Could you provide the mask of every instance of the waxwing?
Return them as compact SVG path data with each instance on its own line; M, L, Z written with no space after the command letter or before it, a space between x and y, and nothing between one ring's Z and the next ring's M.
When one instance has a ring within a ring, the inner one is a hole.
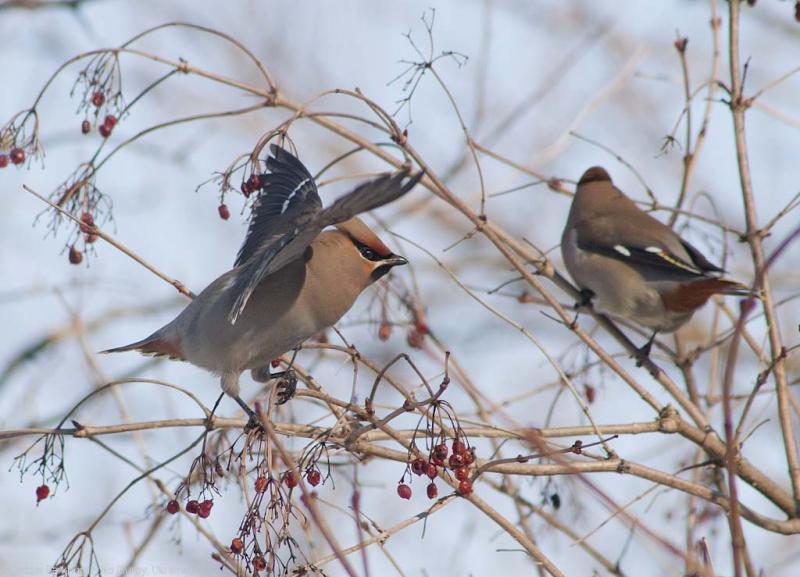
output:
M749 287L719 277L724 271L710 262L694 247L679 236L670 228L642 210L613 184L606 170L594 166L585 172L579 181L562 237L561 249L566 268L584 295L599 311L634 321L654 331L653 335L640 352L646 356L657 332L670 332L679 329L713 294L750 295Z
M408 263L404 258L394 254L356 215L391 202L408 192L421 178L422 172L409 179L408 169L382 176L362 184L323 209L314 179L302 163L286 150L273 145L267 163L268 173L261 176L261 191L255 201L248 231L233 268L212 282L172 321L143 340L103 352L138 351L142 353L187 361L220 376L222 389L251 414L249 409L239 396L239 375L248 368L258 381L268 380L270 362L336 323L350 308L361 292L395 266Z

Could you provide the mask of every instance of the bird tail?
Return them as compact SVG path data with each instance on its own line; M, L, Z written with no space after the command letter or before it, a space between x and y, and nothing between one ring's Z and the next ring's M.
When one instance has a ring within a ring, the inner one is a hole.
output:
M761 298L760 293L752 291L750 287L739 282L717 278L705 278L684 283L668 293L661 296L666 308L672 311L681 311L685 312L692 311L700 307L712 296L716 294Z
M135 350L145 355L158 357L165 356L171 359L182 360L186 360L180 347L180 344L164 338L156 333L142 340L123 346L100 351L100 354L114 353L131 351Z

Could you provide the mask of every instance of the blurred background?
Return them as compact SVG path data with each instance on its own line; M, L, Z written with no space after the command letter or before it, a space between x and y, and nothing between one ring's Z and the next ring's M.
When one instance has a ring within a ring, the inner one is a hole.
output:
M0 7L0 121L29 106L57 67L80 52L119 45L150 26L181 20L222 31L238 40L267 66L283 94L302 103L331 88L358 89L392 113L431 167L477 212L481 184L449 96L430 73L420 77L409 103L408 64L452 50L435 67L476 142L535 173L561 180L568 191L588 166L603 164L619 187L637 200L649 199L632 166L663 205L675 204L682 178L685 94L676 40L685 37L690 85L700 93L691 106L695 134L702 122L715 48L710 24L714 1L573 1L241 2L96 0L81 2L1 2ZM69 96L82 65L73 65L54 79L38 107L43 155L21 168L0 169L0 429L52 425L102 378L147 376L182 384L210 406L219 392L217 378L187 364L149 361L134 354L94 358L92 367L82 350L98 351L139 339L171 319L186 302L172 287L105 243L98 242L79 266L69 264L66 247L74 228L63 226L52 235L43 203L22 189L22 184L47 196L98 149L99 134L81 135L80 93ZM230 220L218 218L219 190L213 183L200 187L292 113L267 108L246 115L180 124L146 135L110 158L98 175L95 185L113 201L113 220L102 226L125 245L196 292L230 267L247 228L242 195L229 194ZM416 284L427 322L484 396L504 408L497 425L550 426L585 424L585 418L569 395L559 396L558 377L539 350L462 290L423 252L395 237L391 245L413 263L397 273L401 286ZM90 441L67 439L66 463L70 489L36 506L34 476L20 477L12 462L33 438L6 443L2 447L0 569L2 575L45 575L73 534L83 529L137 473ZM400 202L379 210L380 222L431 251L483 298L535 334L568 371L591 358L567 329L540 313L545 307L520 301L521 285L511 283L496 294L486 294L516 276L480 234L466 239L471 223L420 187ZM514 540L462 500L390 538L384 549L367 549L372 575L529 575L534 566ZM794 199L800 175L800 75L792 75L762 95L748 113L748 144L759 222L767 222ZM585 486L565 478L519 479L520 491L583 535L595 529L589 540L628 575L681 575L683 567L660 546L613 518ZM548 254L561 267L558 245L571 198L519 170L481 155L488 218ZM740 232L744 224L731 117L720 88L716 90L686 209ZM800 66L800 30L791 1L764 0L742 9L742 58L749 61L744 92L752 94ZM149 92L114 129L111 146L158 122L256 105L255 97L195 75L176 75ZM256 67L228 43L184 28L170 28L145 38L136 48L244 82L264 85ZM120 574L151 523L149 504L161 501L142 483L124 496L92 536L106 576ZM141 575L218 574L209 545L190 525L168 518L135 562ZM346 338L380 366L400 352L409 352L434 382L441 377L441 357L410 348L402 326L384 343L377 339L376 291L367 291L339 326ZM386 528L429 507L420 482L410 503L394 495L402 465L376 461L359 468L363 513ZM608 372L598 368L580 373L575 382L596 391L591 414L601 424L652 420L656 415ZM676 226L697 246L743 283L754 278L747 247L713 225L681 217ZM765 576L800 574L800 537L772 534L744 523L750 551ZM789 486L772 398L756 401L751 422L766 421L748 441L746 455L782 484ZM134 383L119 390L131 420L202 416L192 402L154 386ZM686 496L657 487L627 509L682 547ZM638 436L613 442L620 455L671 473L692 458L691 448L670 437ZM535 517L528 520L541 548L566 575L609 574L573 543ZM103 438L104 443L140 462L142 445L153 460L169 458L197 434L179 428ZM298 121L290 133L305 164L316 171L353 146L309 122ZM340 398L349 398L353 375L345 357L303 350L298 358ZM226 543L241 520L241 494L231 486L219 499L206 527ZM169 69L145 58L121 57L123 92L128 100ZM729 535L724 515L711 507L700 534L709 540L719 575L730 574ZM773 272L777 300L798 293L800 246L793 245ZM652 486L638 478L603 473L591 479L622 505ZM79 412L81 424L107 425L121 421L120 404L107 395ZM363 152L338 163L329 176L356 175L388 169ZM370 114L363 103L331 94L313 105L315 110ZM348 507L353 468L319 494L334 505ZM779 310L787 346L797 343L798 308L791 300ZM703 341L714 307L708 306L682 332L689 344ZM727 83L727 3L715 5L722 22L718 78ZM351 519L330 509L342 545L353 544L359 536ZM511 502L478 483L475 491L503 514L517 519ZM798 223L794 212L775 225L765 246L768 252ZM746 357L736 386L746 393L762 367ZM317 417L314 407L289 403L283 417L307 423ZM184 458L159 475L172 488L188 468ZM463 416L473 409L459 385L446 394ZM348 180L321 189L326 204L352 186ZM641 371L635 373L655 396L667 403L663 391ZM342 121L374 141L387 139L364 125ZM774 516L776 512L745 490L742 499ZM372 376L362 376L356 396L363 401ZM400 324L409 318L396 304L388 313ZM387 392L380 402L397 407L398 395ZM234 415L236 406L226 398L220 411ZM328 575L344 574L336 563L324 567ZM398 377L414 383L410 370L398 369ZM798 365L790 359L790 378L798 378ZM431 37L422 18L429 22L436 13ZM489 457L489 445L479 445L480 456ZM244 391L256 387L243 376Z

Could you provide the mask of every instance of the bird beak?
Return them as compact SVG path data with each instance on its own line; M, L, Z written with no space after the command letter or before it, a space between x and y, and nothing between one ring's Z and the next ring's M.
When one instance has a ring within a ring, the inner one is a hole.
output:
M387 265L391 267L395 266L404 265L408 264L408 260L401 256L393 254L390 254L388 257L384 258L381 262L382 265Z

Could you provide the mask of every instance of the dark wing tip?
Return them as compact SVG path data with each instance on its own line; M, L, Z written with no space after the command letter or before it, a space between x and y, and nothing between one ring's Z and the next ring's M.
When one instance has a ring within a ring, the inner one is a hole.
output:
M585 171L578 183L580 185L584 185L593 182L611 182L611 179L607 171L603 168L599 166L594 166Z

